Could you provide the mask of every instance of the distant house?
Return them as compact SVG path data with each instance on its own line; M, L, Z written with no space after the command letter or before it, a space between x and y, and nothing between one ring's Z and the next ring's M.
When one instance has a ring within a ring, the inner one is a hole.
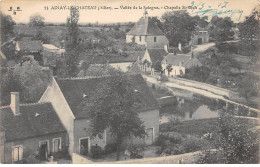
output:
M57 61L64 62L65 60L65 49L61 49L51 44L45 44L41 45L43 46L43 66L50 67L53 71L53 75L56 75L57 67Z
M142 61L142 69L145 71L154 71L154 67L156 63L159 63L160 65L161 62L168 53L164 50L166 49L160 48L162 49L156 48L158 49L153 48L155 49L146 49L145 53L141 61Z
M16 44L15 51L16 55L24 57L29 56L34 56L32 57L42 65L43 63L42 53L43 51L43 47L41 43L41 41L37 40L24 40L20 41L17 41Z
M10 106L0 107L0 131L1 141L0 145L1 163L18 163L27 160L30 156L34 156L38 153L41 159L46 159L48 155L52 152L54 154L57 152L65 151L68 147L68 134L66 130L55 111L51 103L47 102L28 104L19 104L19 92L11 92L11 102Z
M145 12L143 17L141 17L137 23L134 26L126 35L126 42L129 43L134 42L141 45L145 45L148 48L164 48L167 50L169 45L169 41L168 40L162 31L152 19L152 18L147 16L147 12Z
M67 130L69 134L70 148L70 153L74 152L79 154L88 155L93 145L97 145L103 148L108 144L117 142L112 138L109 129L103 132L103 138L96 137L92 140L88 130L90 125L88 113L86 112L87 108L83 108L83 100L90 97L95 94L98 88L98 84L106 81L110 76L106 76L102 77L95 77L73 78L63 79L53 78L52 82L45 92L39 102L51 102L60 119ZM125 143L144 144L150 145L156 142L158 138L159 134L159 107L156 100L153 95L142 76L140 75L129 75L129 81L133 84L134 88L138 91L141 98L141 104L139 116L144 122L148 136L145 137L145 139L130 137L124 140Z
M192 45L198 45L206 43L210 42L209 41L209 34L207 28L203 28L199 26L196 26L196 29L193 34L191 38L191 40L189 44Z
M115 56L97 56L93 58L92 63L93 64L105 64L107 63L116 69L119 69L124 72L128 71L129 67L131 67L133 63L137 61L138 60L142 59L142 58L144 55L145 51L123 51L125 52L121 53L125 55Z
M185 74L187 69L194 67L201 67L202 65L200 61L196 58L187 54L177 54L177 55L173 53L169 53L162 61L162 69L164 74L168 76L176 76Z

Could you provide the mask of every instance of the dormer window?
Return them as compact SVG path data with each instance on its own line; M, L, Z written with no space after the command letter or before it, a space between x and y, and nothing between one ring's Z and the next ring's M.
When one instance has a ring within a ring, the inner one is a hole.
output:
M157 42L157 38L155 36L154 38L154 42Z

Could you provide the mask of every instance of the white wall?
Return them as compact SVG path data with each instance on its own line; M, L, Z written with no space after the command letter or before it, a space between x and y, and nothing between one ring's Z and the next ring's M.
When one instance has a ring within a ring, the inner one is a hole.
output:
M168 76L176 76L181 75L180 71L181 69L184 75L185 73L185 67L181 66L172 66L172 70L168 75L168 71L166 67L167 67L167 64L164 64L163 62L162 66L162 70L165 70L165 75Z
M39 101L40 102L51 102L52 105L59 118L68 132L69 136L69 142L70 140L69 149L70 153L74 152L73 151L74 136L73 138L74 130L74 118L75 118L72 112L63 95L57 83L53 77L52 80L51 85L48 86L48 87Z

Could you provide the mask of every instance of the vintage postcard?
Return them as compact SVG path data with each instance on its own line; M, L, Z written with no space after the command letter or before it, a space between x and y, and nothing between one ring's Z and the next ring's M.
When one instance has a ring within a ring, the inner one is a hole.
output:
M127 0L0 0L0 46L1 76L0 81L0 163L5 164L255 164L259 163L259 129L260 100L259 96L260 64L259 58L260 44L260 0L252 0Z

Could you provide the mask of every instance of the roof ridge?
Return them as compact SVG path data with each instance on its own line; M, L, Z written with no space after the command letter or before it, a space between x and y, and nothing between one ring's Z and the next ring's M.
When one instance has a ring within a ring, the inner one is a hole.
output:
M76 80L85 79L100 78L111 77L116 76L119 74L114 74L112 75L104 75L94 76L90 76L76 77L72 77L60 78L56 78L59 80Z
M43 104L50 103L52 102L38 102L34 103L21 103L20 106L27 106L38 105Z

